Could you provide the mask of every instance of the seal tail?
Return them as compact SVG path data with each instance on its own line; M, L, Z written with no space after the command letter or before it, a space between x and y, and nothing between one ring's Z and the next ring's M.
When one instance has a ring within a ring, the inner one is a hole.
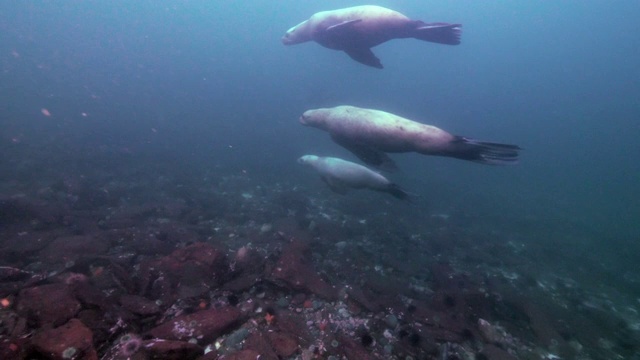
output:
M515 145L487 142L480 141L460 136L456 136L451 142L452 148L452 152L447 152L446 156L450 156L455 158L472 161L484 164L495 165L514 165L518 163L518 159L520 147Z
M416 21L416 26L413 31L412 37L425 41L449 45L456 45L460 44L461 30L461 24L437 23L425 23L421 21Z

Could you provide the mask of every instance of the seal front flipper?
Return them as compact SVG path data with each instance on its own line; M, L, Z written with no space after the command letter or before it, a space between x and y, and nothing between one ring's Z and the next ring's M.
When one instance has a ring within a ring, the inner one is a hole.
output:
M321 176L321 178L333 192L337 193L341 195L345 195L347 193L348 189L341 181L335 179L329 178L325 176Z
M425 41L449 45L456 45L460 44L461 28L461 24L437 23L425 23L421 21L414 21L415 27L411 37Z
M338 24L333 25L326 28L325 31L332 33L340 33L346 31L350 31L353 25L362 21L362 19L354 19L356 20L351 20L342 22Z
M383 190L385 192L390 194L396 198L402 200L411 202L411 194L408 193L401 188L396 184L394 183L390 183L387 188Z
M374 67L380 69L384 68L380 61L373 53L370 48L364 48L360 47L358 48L345 49L344 52L348 55L354 60L368 66Z
M398 168L394 161L385 153L372 147L363 145L356 144L347 140L334 135L331 135L332 140L339 145L351 152L362 161L366 164L373 166L381 170L392 172L398 170Z

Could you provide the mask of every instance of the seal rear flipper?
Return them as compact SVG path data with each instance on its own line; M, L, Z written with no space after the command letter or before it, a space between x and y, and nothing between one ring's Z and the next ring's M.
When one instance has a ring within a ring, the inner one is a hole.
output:
M451 143L451 151L441 155L443 155L490 165L514 165L518 163L519 150L523 150L519 146L515 145L488 142L484 142L460 136L456 136Z
M384 67L383 66L378 58L373 53L370 48L354 48L350 49L345 49L344 52L352 58L352 59L365 65L380 69Z
M332 140L352 153L367 165L373 166L381 170L390 172L397 171L398 168L394 161L385 153L377 149L352 143L337 136L332 135Z
M425 23L421 21L415 21L416 26L412 35L415 38L425 41L450 45L456 45L460 44L461 28L461 24L437 23Z

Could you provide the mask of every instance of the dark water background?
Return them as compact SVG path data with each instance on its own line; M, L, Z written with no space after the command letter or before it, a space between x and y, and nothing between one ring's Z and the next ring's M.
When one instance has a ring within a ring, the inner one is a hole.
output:
M462 45L451 47L406 40L389 42L374 49L386 68L381 71L360 65L339 52L327 50L312 42L287 48L279 42L285 31L317 11L359 4L340 1L135 1L3 2L0 6L0 189L9 194L27 183L46 184L65 174L70 175L100 169L116 173L126 166L146 167L159 175L201 176L204 171L222 174L247 174L265 179L265 185L284 180L310 189L322 184L294 161L306 153L354 158L332 142L325 133L298 125L298 116L307 109L345 104L381 109L444 128L450 132L483 140L518 144L525 149L517 167L491 167L450 159L411 155L394 156L403 171L392 176L397 182L421 196L422 202L412 207L395 207L390 219L420 210L427 214L461 212L480 218L490 232L508 228L527 234L527 240L546 243L551 251L568 243L616 274L637 274L640 228L640 100L640 41L637 24L640 8L638 1L486 2L428 2L415 1L378 1L415 19L463 23ZM376 195L358 193L344 199Z

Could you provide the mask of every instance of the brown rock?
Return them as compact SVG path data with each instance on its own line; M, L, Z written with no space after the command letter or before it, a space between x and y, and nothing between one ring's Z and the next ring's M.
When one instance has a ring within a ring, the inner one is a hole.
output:
M81 306L79 302L74 298L71 291L66 284L49 284L36 287L28 288L21 291L18 298L17 312L26 317L40 326L47 324L60 325L66 322L73 317L80 310Z
M145 350L150 356L151 359L176 360L184 360L195 359L204 353L203 348L198 345L183 341L172 341L156 339L152 340L144 341L143 346Z
M291 356L298 351L298 344L296 340L292 337L285 333L279 332L269 332L268 337L270 342L277 355L283 358L287 358Z
M73 319L62 326L52 329L42 331L33 336L31 343L34 349L37 353L49 359L57 360L74 359L97 360L98 358L95 350L93 346L93 336L91 330L86 327L82 322L76 319Z
M300 241L294 240L284 249L281 256L271 274L271 278L278 283L283 283L287 286L295 290L303 290L311 292L327 300L333 300L337 299L337 291L322 279L313 268L307 257L308 244Z
M210 309L201 311L191 314L180 316L166 322L149 331L150 335L159 339L187 341L193 338L197 339L199 343L206 343L212 341L219 336L231 328L237 323L240 316L240 310L229 306L218 309Z

